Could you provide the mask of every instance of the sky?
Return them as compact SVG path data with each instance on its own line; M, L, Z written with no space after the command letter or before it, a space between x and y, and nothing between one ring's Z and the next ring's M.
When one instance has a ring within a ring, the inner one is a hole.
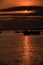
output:
M13 7L16 6L43 6L43 0L0 0L0 9Z

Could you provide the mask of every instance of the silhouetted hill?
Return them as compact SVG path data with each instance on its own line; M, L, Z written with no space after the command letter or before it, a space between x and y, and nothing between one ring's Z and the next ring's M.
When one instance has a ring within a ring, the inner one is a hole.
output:
M0 9L0 11L13 11L24 10L34 10L39 11L43 11L43 6L19 6L17 7L13 7L5 9Z

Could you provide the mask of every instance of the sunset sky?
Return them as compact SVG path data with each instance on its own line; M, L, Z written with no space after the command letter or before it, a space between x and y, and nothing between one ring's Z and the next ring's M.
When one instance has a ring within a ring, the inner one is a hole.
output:
M7 8L15 6L43 6L43 0L0 0L0 9L5 8Z

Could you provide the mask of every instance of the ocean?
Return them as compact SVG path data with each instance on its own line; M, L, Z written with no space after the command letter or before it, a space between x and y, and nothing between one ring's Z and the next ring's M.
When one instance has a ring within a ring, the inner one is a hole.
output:
M16 33L13 31L2 31L4 32L0 33L0 65L43 65L43 33L42 31L40 35L30 35L26 36L22 33Z

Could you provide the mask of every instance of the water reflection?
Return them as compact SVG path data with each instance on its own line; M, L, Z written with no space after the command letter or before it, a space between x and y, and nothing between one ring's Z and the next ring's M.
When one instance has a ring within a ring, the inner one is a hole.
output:
M28 37L27 35L24 39L24 55L27 61L28 57L28 48L29 50L28 43Z
M31 53L29 52L30 50L30 36L24 36L24 43L23 41L24 45L24 53L23 57L25 61L25 64L29 64L30 65L29 62L30 64L30 57Z
M24 36L22 33L18 34L14 34L14 32L12 33L8 32L10 33L6 32L7 33L3 32L4 33L0 34L0 65L3 65L1 64L6 65L43 65L43 35L38 35L40 36L34 35Z

